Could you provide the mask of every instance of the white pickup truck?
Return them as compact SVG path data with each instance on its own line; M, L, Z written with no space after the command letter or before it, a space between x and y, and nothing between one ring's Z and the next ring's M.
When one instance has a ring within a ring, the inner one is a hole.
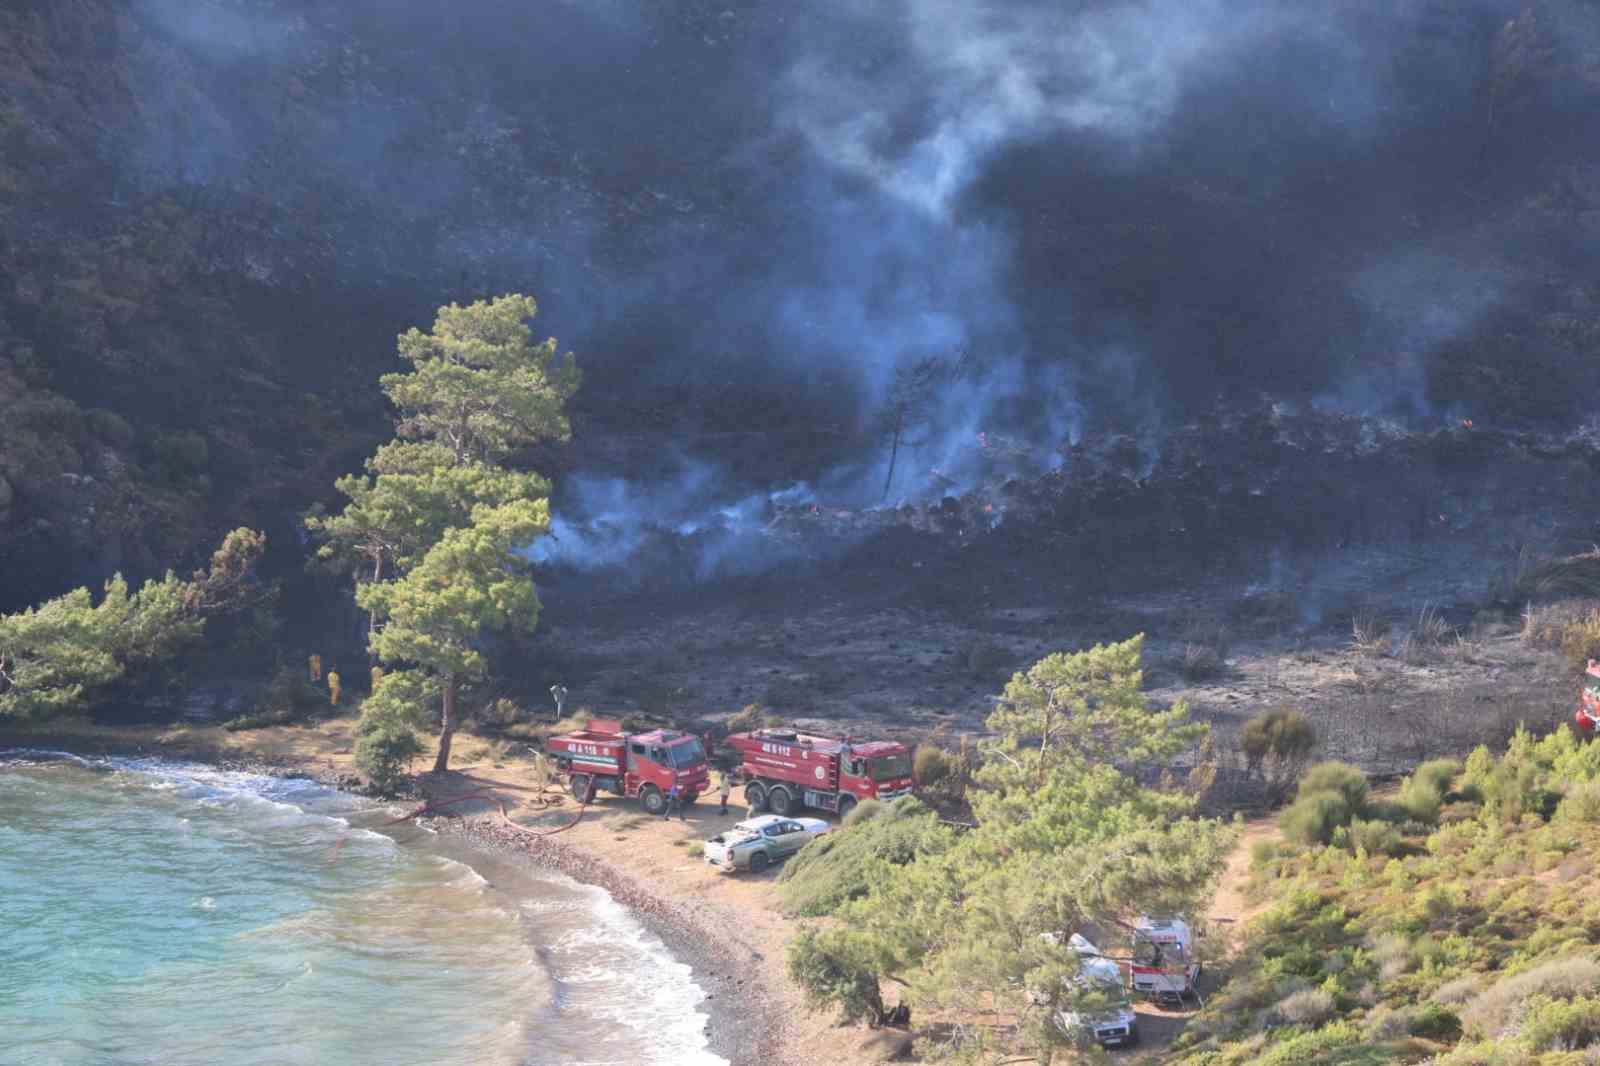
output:
M1070 982L1077 987L1102 993L1114 1002L1104 1010L1087 1013L1061 1011L1056 1016L1056 1024L1064 1032L1070 1034L1084 1033L1104 1047L1137 1045L1139 1037L1136 1014L1128 996L1121 968L1115 961L1104 957L1096 946L1079 934L1073 934L1066 943L1079 955L1080 969L1077 977ZM1046 934L1056 943L1060 942L1056 935Z
M725 870L746 869L758 873L798 850L811 840L830 831L832 825L820 819L783 817L776 815L766 815L738 823L731 829L708 840L703 847L706 862Z

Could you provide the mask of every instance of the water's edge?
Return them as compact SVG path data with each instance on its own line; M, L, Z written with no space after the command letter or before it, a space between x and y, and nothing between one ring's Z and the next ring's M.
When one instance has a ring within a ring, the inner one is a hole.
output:
M657 940L670 960L689 969L689 981L700 993L690 1011L702 1020L707 1052L728 1063L756 1061L754 1048L766 1045L772 1019L764 999L753 1000L746 994L759 984L754 967L713 948L714 932L670 903L647 892L602 859L576 848L551 846L554 841L533 847L480 819L432 818L413 822L439 835L444 853L477 874L503 872L508 861L533 874L558 873L599 892L627 918ZM305 782L341 795L362 811L394 810L396 804L352 793L343 788L348 779L247 758L208 756L188 749L167 754L157 746L127 750L103 749L84 754L66 749L8 745L0 739L0 756L71 760L89 766L116 764L138 772L146 762L150 769L182 770L184 766ZM504 889L502 876L486 879L515 902L519 894Z

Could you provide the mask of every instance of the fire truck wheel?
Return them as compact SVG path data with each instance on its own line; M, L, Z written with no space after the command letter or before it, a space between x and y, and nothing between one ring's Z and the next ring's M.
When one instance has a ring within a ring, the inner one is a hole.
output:
M750 870L754 873L762 873L767 869L770 863L770 859L768 855L765 851L757 851L751 856L750 863Z
M847 795L841 798L838 807L838 815L841 823L855 807L857 803L855 797Z
M757 812L765 810L767 805L767 794L765 788L758 782L752 781L745 787L745 798L752 811Z
M772 789L768 796L768 803L773 813L785 817L791 815L793 804L793 800L788 790L781 785Z
M578 774L571 777L569 783L571 793L575 800L581 804L589 802L591 787L591 776L586 774Z
M640 789L639 796L640 802L644 811L649 815L658 816L662 814L666 807L666 801L665 797L656 786L647 784Z

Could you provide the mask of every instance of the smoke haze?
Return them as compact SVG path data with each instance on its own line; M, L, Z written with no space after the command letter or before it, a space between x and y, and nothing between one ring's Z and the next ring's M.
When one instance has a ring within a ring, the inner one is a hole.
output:
M219 268L282 284L329 283L390 294L403 327L441 301L522 289L542 300L539 331L556 334L587 369L580 424L598 432L631 429L644 418L683 444L684 461L623 492L639 502L692 495L702 511L803 482L854 506L875 502L887 468L874 423L899 368L929 357L965 361L934 398L931 429L911 447L895 498L962 483L981 432L1022 442L1026 468L1048 468L1078 434L1116 428L1149 434L1228 398L1271 398L1392 416L1566 419L1593 376L1593 359L1558 338L1550 319L1595 314L1600 204L1590 192L1600 87L1591 49L1600 39L1600 8L1580 0L1356 0L1338 5L1227 0L886 0L540 4L469 0L449 6L369 0L132 0L122 33L134 56L142 134L117 148L123 183L144 195L198 186L237 221ZM616 469L595 469L567 500L618 513ZM725 433L813 428L818 436L741 437L733 454Z

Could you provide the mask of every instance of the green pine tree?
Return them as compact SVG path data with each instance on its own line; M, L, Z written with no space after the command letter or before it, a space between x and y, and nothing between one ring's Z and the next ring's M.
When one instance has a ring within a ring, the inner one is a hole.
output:
M357 573L357 600L370 616L369 646L375 659L393 668L363 709L364 767L371 774L384 754L386 774L421 716L398 708L425 691L436 692L441 714L436 772L447 770L463 686L486 675L481 638L490 630L532 631L537 622L539 603L522 551L548 528L548 481L505 465L511 453L536 443L570 437L565 405L580 381L571 357L558 358L554 340L535 345L526 321L537 312L533 299L515 295L440 310L430 333L413 329L399 337L399 352L413 369L383 376L380 383L397 411L397 440L383 446L366 465L366 474L339 479L337 487L350 501L339 514L308 518L308 524L328 539L320 554L348 561Z

